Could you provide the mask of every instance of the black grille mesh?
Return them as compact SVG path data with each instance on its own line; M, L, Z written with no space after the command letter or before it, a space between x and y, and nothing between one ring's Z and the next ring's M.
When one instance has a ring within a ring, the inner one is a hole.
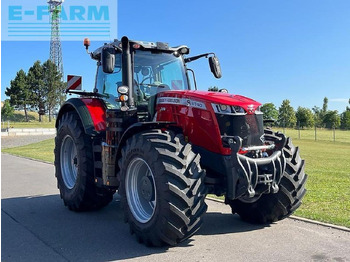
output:
M263 115L261 114L232 115L216 114L217 119L219 124L221 135L232 136L240 136L243 140L243 146L261 145L264 143L260 138L264 135L263 124Z

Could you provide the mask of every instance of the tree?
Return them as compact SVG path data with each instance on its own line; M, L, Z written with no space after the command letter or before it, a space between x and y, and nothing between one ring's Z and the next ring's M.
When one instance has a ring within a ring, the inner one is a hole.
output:
M53 109L55 109L57 105L61 105L66 97L63 91L66 89L66 83L61 81L62 76L55 64L52 61L48 60L42 66L40 61L36 61L30 68L27 75L23 70L18 71L15 79L11 81L11 87L7 88L5 94L10 97L10 104L24 108L26 121L28 121L27 108L30 106L38 110L39 117L39 121L42 121L42 117L46 112L47 109L49 113L49 120L50 122Z
M59 104L61 103L64 85L61 80L62 76L60 72L58 71L57 67L51 60L47 60L42 66L43 70L43 84L45 88L43 89L47 92L46 95L46 105L49 115L49 120L51 123L51 117L53 109Z
M262 111L264 115L264 119L273 119L277 120L278 118L278 111L273 103L265 103L265 104L261 106L261 111Z
M296 122L296 118L295 113L293 107L290 105L290 101L286 99L287 100L283 100L281 105L279 108L278 122L279 126L284 127L288 127L292 128L295 126Z
M278 111L273 103L265 103L265 104L261 106L261 110L263 113L263 119L266 120L273 120L277 121L278 117Z
M340 125L340 117L337 110L331 111L327 111L323 118L323 122L326 128L338 128Z
M219 91L219 88L216 86L212 86L208 88L208 91L217 92Z
M28 84L31 91L33 95L32 106L38 109L39 119L40 123L42 121L42 117L45 113L45 102L47 98L48 89L44 86L43 75L43 68L40 61L36 61L33 66L29 69L28 74Z
M67 89L67 82L62 82L61 80L60 87L60 91L59 102L59 106L61 106L63 104L67 97L66 96L65 90Z
M312 110L314 113L314 123L316 127L322 127L323 123L323 118L322 111L319 107L315 106L312 109Z
M322 110L323 114L327 114L326 113L328 110L328 99L326 96L323 100L323 105Z
M311 110L307 108L301 107L299 106L296 113L296 117L298 124L301 128L307 127L311 127L314 126L315 120L314 122L314 117Z
M14 109L11 105L9 100L7 98L4 102L4 104L2 108L1 109L1 119L5 121L11 119L11 117L12 117L14 113Z
M28 78L25 72L21 69L21 70L17 72L15 79L10 81L10 87L7 87L5 92L6 96L10 97L10 101L9 101L11 106L16 106L23 107L25 115L25 119L27 122L29 121L27 112L28 106L32 104L32 94L30 88L29 90L28 82Z
M350 107L349 110L344 111L341 116L341 128L344 129L350 129Z

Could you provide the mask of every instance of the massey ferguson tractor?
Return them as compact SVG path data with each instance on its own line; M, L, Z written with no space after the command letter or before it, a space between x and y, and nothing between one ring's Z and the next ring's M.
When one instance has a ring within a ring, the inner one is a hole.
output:
M67 92L75 95L64 103L59 112L56 124L57 134L55 141L55 168L61 198L70 210L81 211L102 208L112 201L114 193L118 191L124 211L126 221L139 241L149 246L175 245L193 235L200 227L207 208L205 201L207 193L225 197L225 201L243 220L254 223L268 224L288 217L299 207L306 191L305 186L307 178L304 169L304 161L300 157L298 148L293 146L292 141L281 133L264 128L263 114L260 110L261 104L243 96L229 94L226 89L215 91L198 91L193 71L187 65L200 58L208 58L210 70L217 79L221 77L220 63L213 52L190 57L188 46L170 47L167 43L157 42L133 41L124 36L121 40L106 44L89 54L97 63L96 83L92 91L75 90L74 84L69 83ZM86 38L84 43L88 52L90 41Z

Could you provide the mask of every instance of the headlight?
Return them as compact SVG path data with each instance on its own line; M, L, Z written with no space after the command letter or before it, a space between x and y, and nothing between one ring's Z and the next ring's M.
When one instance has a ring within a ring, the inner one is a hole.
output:
M238 106L233 106L233 108L236 114L237 113L245 113L245 111L242 107Z
M223 111L227 111L228 110L228 106L226 105L220 105L220 110Z
M212 107L215 113L219 114L234 115L239 115L246 114L245 110L242 107L238 106L233 106L220 104L216 104L212 103Z
M127 94L129 90L127 86L119 86L117 89L118 93L123 94Z

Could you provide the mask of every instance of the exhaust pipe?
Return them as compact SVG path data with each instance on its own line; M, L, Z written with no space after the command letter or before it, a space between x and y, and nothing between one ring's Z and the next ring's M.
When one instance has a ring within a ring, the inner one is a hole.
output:
M131 62L131 56L129 40L125 35L121 40L122 46L122 85L127 86L128 86L129 90L129 95L128 104L129 108L134 106L134 99L133 78L133 70Z

